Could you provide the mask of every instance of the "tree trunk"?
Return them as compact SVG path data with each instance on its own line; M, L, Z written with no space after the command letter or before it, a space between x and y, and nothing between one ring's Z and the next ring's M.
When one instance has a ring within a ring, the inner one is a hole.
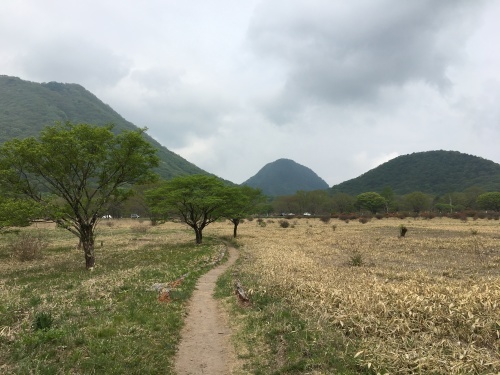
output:
M233 232L233 237L236 238L237 236L237 228L239 224L240 220L241 219L234 218L230 221L232 221L234 225Z
M80 240L83 246L84 253L86 265L86 270L93 270L95 263L94 239L93 226L89 224L81 224Z
M196 244L201 244L202 242L202 229L195 227L194 229L196 236Z

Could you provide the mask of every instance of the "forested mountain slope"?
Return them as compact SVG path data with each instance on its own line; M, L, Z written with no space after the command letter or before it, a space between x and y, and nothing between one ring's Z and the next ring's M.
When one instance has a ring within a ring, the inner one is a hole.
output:
M500 164L478 157L454 151L446 151L440 150L414 153L397 157L373 169L358 177L331 187L332 192L342 192L354 195L370 191L380 192L386 187L391 187L395 194L405 194L416 191L437 195L452 192L460 192L472 186L480 187L486 191L500 191Z
M291 195L300 190L306 191L321 190L328 189L328 184L310 169L297 163L292 160L286 159L279 159L274 162L267 164L255 175L242 184L250 186L254 188L260 188L265 195L274 196Z
M41 129L48 125L52 125L57 121L78 123L82 122L99 125L115 124L115 132L138 129L135 125L123 118L108 105L104 103L83 87L77 84L69 84L53 82L45 83L37 83L21 80L20 78L0 75L0 144L12 138L22 138L38 135ZM146 134L146 139L157 149L160 162L157 172L166 179L181 175L200 174L208 174L206 172L161 145L151 137Z

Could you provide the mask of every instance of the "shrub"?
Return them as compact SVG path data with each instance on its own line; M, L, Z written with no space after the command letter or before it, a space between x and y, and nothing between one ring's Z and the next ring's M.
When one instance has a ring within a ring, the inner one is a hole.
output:
M36 259L40 259L43 255L43 250L47 249L48 243L46 238L40 232L36 233L29 233L25 232L18 235L15 239L11 241L10 246L12 252L12 256L16 258L21 261L31 261Z
M405 235L407 231L407 229L405 225L401 224L399 227L399 231L400 237L405 237Z
M330 216L321 216L320 219L322 222L326 224L329 223L330 219Z
M335 231L337 227L337 225L332 225L333 232L334 231Z
M290 225L289 221L282 220L279 222L281 227L284 228L288 228Z
M364 261L363 262L363 257L361 253L359 251L355 250L350 257L349 264L351 266L359 267L363 265Z
M361 217L360 219L359 217L359 222L363 224L365 224L370 221L370 219L366 217Z

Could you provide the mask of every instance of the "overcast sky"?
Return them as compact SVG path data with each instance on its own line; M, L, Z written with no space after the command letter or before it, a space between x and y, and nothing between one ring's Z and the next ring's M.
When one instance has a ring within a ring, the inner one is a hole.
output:
M206 171L240 184L255 174L266 164L281 158L288 158L310 168L331 185L353 178L399 155L431 150L454 150L500 162L500 1L464 0L242 0L85 0L2 0L0 11L0 73L36 82L52 81L81 84L135 125L149 127L148 133L165 146Z

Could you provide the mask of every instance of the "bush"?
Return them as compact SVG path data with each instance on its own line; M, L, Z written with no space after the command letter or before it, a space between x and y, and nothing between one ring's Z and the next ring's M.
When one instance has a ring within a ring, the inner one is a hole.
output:
M364 263L362 254L359 251L355 250L350 257L349 264L351 266L359 267L363 265Z
M31 233L26 232L19 234L16 238L11 241L10 246L12 252L12 256L16 258L21 261L31 261L36 259L40 259L43 255L43 250L47 249L48 243L46 238L40 232L36 233Z
M330 216L321 216L320 219L322 222L326 224L329 223L330 219Z
M289 221L282 220L279 222L281 227L284 228L288 228L290 225Z
M405 225L401 224L399 227L399 231L400 237L405 237L405 235L407 231L407 229Z

